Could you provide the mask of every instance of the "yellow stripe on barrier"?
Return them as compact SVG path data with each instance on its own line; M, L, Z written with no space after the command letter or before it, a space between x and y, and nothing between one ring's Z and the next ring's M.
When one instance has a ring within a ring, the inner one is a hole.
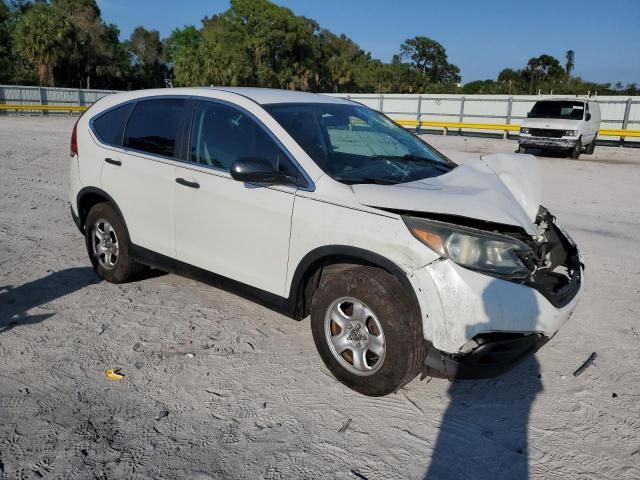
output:
M499 124L477 123L455 122L436 122L420 121L420 127L429 127L451 129L473 129L488 130L511 131L519 131L520 126L515 124ZM640 130L612 129L600 129L598 135L605 136L638 137L640 137ZM416 127L419 123L415 120L395 120L399 125Z
M636 130L614 129L601 129L598 133L603 136L611 136L632 137L640 137L640 130Z
M82 106L72 105L67 106L61 105L42 105L32 104L34 105L26 104L0 104L0 110L14 110L19 111L30 110L53 111L85 111L90 107L86 106Z

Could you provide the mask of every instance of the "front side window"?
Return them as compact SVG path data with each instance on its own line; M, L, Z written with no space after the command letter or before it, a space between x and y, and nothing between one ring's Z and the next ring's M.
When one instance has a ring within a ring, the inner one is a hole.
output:
M538 101L532 109L529 115L530 118L545 118L556 119L579 120L583 120L585 109L585 102L567 101Z
M227 171L236 160L258 158L268 160L275 170L296 175L296 171L277 144L253 118L243 111L222 103L202 101L197 104L193 120L189 161L205 166Z
M156 155L171 157L177 156L177 139L184 115L186 99L153 99L140 101L136 105L127 124L124 139L124 147Z
M441 154L414 135L374 110L355 104L308 103L304 104L275 104L264 107L306 152L322 170L338 181L349 184L364 183L397 184L438 176L451 170L455 165Z
M93 122L94 131L100 140L106 144L116 146L122 146L123 135L125 125L133 108L136 103L129 103L112 109L97 117Z

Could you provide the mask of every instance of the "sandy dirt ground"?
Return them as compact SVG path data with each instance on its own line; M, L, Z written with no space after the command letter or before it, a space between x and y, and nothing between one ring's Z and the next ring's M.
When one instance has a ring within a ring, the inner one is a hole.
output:
M135 283L118 286L99 281L87 259L84 244L69 215L67 167L71 118L20 118L0 116L0 477L10 479L41 478L272 479L341 478L394 479L417 478L442 479L640 479L640 149L598 148L595 156L577 162L561 158L541 158L546 182L544 201L582 247L587 265L585 294L572 319L537 355L502 377L483 381L452 383L442 380L416 380L396 394L378 399L364 397L345 388L328 374L314 347L307 319L298 323L230 294L177 276L157 274ZM514 152L514 141L431 135L424 138L457 160L473 153ZM571 373L594 351L598 359L577 378ZM117 366L126 375L123 381L108 380L104 371Z

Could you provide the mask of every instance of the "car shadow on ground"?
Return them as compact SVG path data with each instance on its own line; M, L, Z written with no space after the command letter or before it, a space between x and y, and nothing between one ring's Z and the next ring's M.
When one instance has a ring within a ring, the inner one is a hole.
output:
M430 464L424 478L429 480L468 479L529 479L529 467L528 424L531 407L538 393L543 390L539 364L535 356L531 355L513 370L499 377L483 380L453 382L448 390L449 404L443 416ZM531 289L524 287L517 294L505 299L505 292L500 281L492 281L483 293L483 302L487 316L498 321L507 312L513 311L526 312L521 319L522 331L533 331L539 310L538 300ZM467 326L468 335L474 336L482 324Z
M44 305L52 301L81 289L89 285L99 283L100 279L91 267L75 267L51 273L43 277L16 287L9 285L0 287L0 333L6 332L18 326L38 323L52 317L56 312L37 314L28 313L31 309Z

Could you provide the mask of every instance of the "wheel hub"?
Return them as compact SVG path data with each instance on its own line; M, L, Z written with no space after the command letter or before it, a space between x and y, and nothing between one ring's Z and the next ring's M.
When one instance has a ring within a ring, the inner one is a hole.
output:
M329 307L325 316L325 333L331 352L339 363L347 370L357 375L370 375L376 372L381 368L386 351L386 343L381 323L371 309L361 301L352 297L343 297L334 301Z
M110 270L115 268L119 255L119 243L117 235L112 225L106 219L99 219L93 224L91 232L91 242L93 253L98 263L104 268Z

